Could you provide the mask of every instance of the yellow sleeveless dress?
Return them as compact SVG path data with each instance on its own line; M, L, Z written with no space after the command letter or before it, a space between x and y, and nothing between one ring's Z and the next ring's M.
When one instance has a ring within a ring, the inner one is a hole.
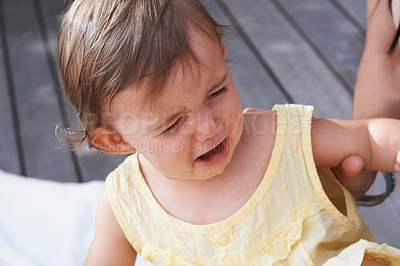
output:
M106 186L108 196L117 219L128 240L134 248L145 259L156 265L320 265L360 265L365 252L375 257L384 258L396 265L400 265L400 253L397 249L371 242L375 240L360 218L354 201L349 192L341 187L330 173L325 171L324 175L329 177L327 182L339 188L339 204L343 205L340 210L330 201L324 190L313 160L311 141L311 121L314 109L310 106L292 105L278 105L273 108L277 113L277 132L275 144L268 168L259 186L249 200L232 216L217 223L206 225L195 225L178 220L167 213L156 201L141 172L137 153L128 157L122 164L107 177Z

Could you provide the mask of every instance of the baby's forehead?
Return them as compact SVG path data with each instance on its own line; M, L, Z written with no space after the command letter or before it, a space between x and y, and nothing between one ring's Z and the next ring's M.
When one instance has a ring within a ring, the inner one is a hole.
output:
M216 84L222 79L226 78L228 70L224 61L221 56L221 49L218 40L203 32L196 30L190 31L191 41L191 45L195 54L188 54L179 58L170 69L161 83L156 82L158 77L155 75L150 75L143 80L130 85L118 93L114 98L111 106L112 112L119 113L123 113L127 110L131 110L138 116L148 119L153 115L155 117L162 117L183 108L185 102L204 98L207 93L208 88Z
M202 77L208 75L204 72L210 72L211 70L202 64L201 60L193 59L185 59L177 62L175 66L170 70L164 84L162 84L162 87L155 88L147 84L141 87L136 95L140 99L143 109L148 109L155 112L159 112L163 110L164 107L168 107L170 102L174 102L178 99L183 101L194 97L198 97L200 90L196 89L202 87ZM215 69L215 74L217 76L217 72Z
M187 89L189 87L184 85L185 83L182 77L174 77L172 82L167 82L164 87L157 90L153 90L146 85L146 83L132 85L117 93L110 104L108 110L105 111L113 114L117 117L135 116L139 119L148 120L153 117L155 118L164 116L169 112L173 112L175 109L178 97L180 102L184 102L185 98L194 97L195 93Z

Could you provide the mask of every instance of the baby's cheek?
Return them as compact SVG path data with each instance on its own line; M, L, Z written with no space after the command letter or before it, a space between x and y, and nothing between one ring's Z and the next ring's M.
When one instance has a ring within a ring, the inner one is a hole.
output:
M240 130L243 125L243 113L241 108L237 108L234 110L232 110L232 112L229 118L230 122L230 126L231 130Z
M182 158L185 157L190 157L194 154L201 152L202 151L197 149L199 148L195 143L187 141L183 141L185 142L180 142L175 144L175 149L174 149L178 156Z

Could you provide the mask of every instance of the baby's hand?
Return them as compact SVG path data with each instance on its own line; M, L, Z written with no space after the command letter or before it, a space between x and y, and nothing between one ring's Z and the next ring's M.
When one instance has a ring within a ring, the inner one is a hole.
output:
M396 158L396 162L395 163L394 168L397 173L400 173L400 150L397 154Z

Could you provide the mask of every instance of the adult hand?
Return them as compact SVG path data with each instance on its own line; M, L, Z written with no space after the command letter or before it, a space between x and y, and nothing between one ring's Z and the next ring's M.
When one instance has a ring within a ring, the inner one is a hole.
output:
M370 171L363 169L364 165L363 159L356 155L352 155L345 158L342 162L341 166L333 169L336 176L341 183L345 187L352 193L353 197L357 200L366 193L375 180L376 172Z

